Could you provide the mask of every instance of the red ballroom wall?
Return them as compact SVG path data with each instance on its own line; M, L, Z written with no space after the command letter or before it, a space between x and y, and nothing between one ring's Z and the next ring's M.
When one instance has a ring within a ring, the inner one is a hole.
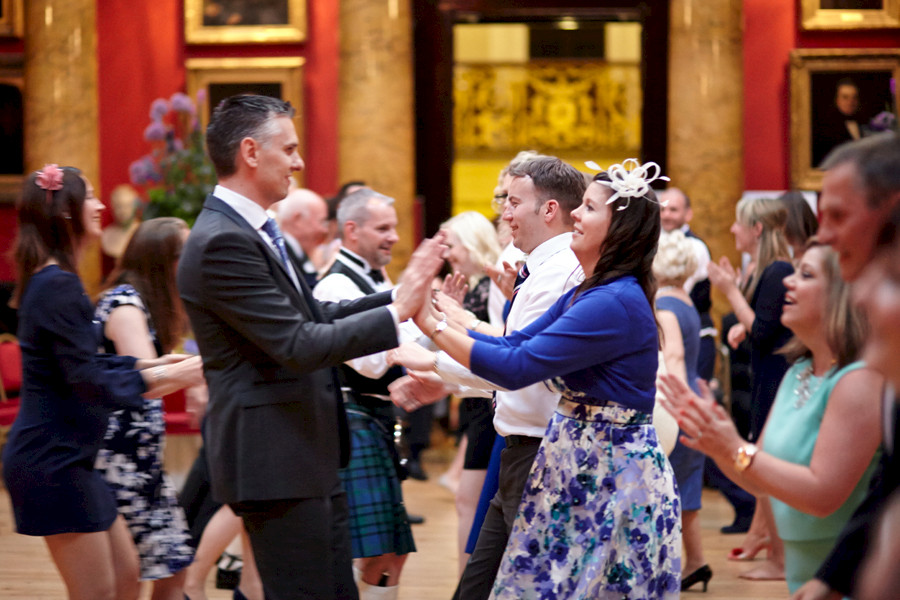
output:
M304 56L304 158L307 165L304 185L324 195L332 194L338 186L338 34L339 0L308 0L308 40L302 44L260 45L184 46L182 0L106 0L98 3L98 31L100 170L100 190L104 201L115 186L128 180L128 164L149 150L142 137L152 100L185 89L184 59L195 57L257 56ZM744 0L744 95L745 189L783 189L789 186L789 53L793 48L866 47L900 47L900 30L845 32L800 32L796 10L800 2L792 0ZM15 234L14 206L0 204L0 281L12 281L14 271L4 256ZM22 52L22 42L0 40L0 52Z
M338 189L337 156L338 30L339 0L317 0L307 2L308 33L306 42L297 44L259 45L184 46L182 0L105 0L97 4L97 49L99 98L100 178L99 187L102 199L108 204L108 195L116 185L128 182L128 165L150 150L142 133L149 122L149 106L154 99L184 90L186 77L184 62L187 58L198 57L300 56L305 58L303 90L305 185L324 195L334 194ZM0 210L0 281L11 281L15 278L12 266L5 256L15 236L15 210L11 204L1 204ZM22 52L22 42L0 40L0 52Z
M789 54L793 48L897 48L900 44L900 30L832 31L800 31L797 9L800 3L794 0L744 0L744 147L745 189L769 190L787 189L790 183L789 96Z

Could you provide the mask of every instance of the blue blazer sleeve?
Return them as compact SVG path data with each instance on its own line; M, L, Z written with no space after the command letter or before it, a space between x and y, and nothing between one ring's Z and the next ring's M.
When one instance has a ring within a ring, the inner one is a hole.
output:
M573 372L617 358L628 352L628 344L623 343L623 334L633 317L632 308L626 305L604 285L584 292L571 306L567 306L572 294L566 294L540 318L524 328L494 343L476 340L471 353L471 372L508 389L518 389L543 380Z
M753 306L755 317L750 336L751 343L764 355L775 351L783 344L790 335L789 331L781 324L780 319L784 304L786 289L782 280L793 272L793 268L789 263L782 261L776 261L763 271L755 295L756 302Z
M143 406L141 395L147 389L139 372L134 370L136 359L132 357L97 354L98 338L92 322L92 309L80 283L75 276L60 276L54 282L55 296L42 303L53 356L57 359L58 369L65 385L71 389L74 396L83 401L107 406L111 408L139 408Z

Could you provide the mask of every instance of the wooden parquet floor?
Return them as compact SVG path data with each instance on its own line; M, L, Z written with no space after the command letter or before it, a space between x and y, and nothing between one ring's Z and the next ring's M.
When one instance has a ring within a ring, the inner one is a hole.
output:
M406 562L399 600L449 600L456 585L456 518L452 494L437 483L438 477L448 464L452 452L447 446L426 452L423 465L432 478L425 482L411 480L404 483L404 491L409 512L425 516L425 524L413 526L418 550ZM707 490L704 494L704 507L701 513L705 554L714 574L707 593L696 591L684 592L683 597L701 600L760 600L789 597L784 582L758 582L739 579L737 575L754 564L727 561L726 557L731 548L740 544L743 535L721 535L718 528L731 522L732 512L726 501L716 492ZM51 561L43 541L14 533L8 493L0 488L0 600L59 600L65 598L64 586ZM211 576L207 591L210 600L225 600L231 598L231 591L215 589ZM146 585L141 598L149 598L149 589ZM190 459L177 461L179 465L189 464Z

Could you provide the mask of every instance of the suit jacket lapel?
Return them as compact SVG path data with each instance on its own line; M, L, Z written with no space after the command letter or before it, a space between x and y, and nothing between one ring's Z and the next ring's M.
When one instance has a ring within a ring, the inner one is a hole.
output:
M318 322L324 322L324 318L319 308L318 304L313 295L301 272L298 272L298 280L302 294L313 315L314 319ZM299 258L290 246L286 244L286 249L289 257L295 266L301 263Z
M264 247L270 262L280 271L283 281L276 280L284 290L290 290L289 295L301 309L308 318L317 322L323 322L321 313L308 287L304 290L298 290L281 259L269 245L265 243L256 230L228 204L213 195L208 195L203 208L220 213L245 231L252 233L254 241ZM297 276L303 286L303 278ZM290 247L288 251L290 256Z

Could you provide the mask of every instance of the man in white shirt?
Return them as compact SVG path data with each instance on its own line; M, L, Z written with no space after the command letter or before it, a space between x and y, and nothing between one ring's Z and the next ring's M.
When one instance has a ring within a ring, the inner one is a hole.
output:
M582 281L585 275L570 247L573 223L569 213L580 205L585 188L585 180L580 172L557 158L542 156L511 168L509 192L502 218L509 223L515 246L527 254L525 265L528 275L514 293L506 327L509 332L522 328L538 318L567 291ZM494 425L498 433L507 439L501 458L499 489L491 502L474 551L464 571L454 598L475 600L488 598L508 539L530 469L549 421L560 398L541 382L516 391L497 390ZM437 374L447 383L496 389L494 385L477 377L440 351L435 357ZM487 328L482 324L477 324L478 329ZM468 389L465 395L475 395Z
M352 551L356 562L360 600L393 599L397 597L400 572L409 552L415 551L412 533L403 502L393 438L394 424L394 406L390 401L388 385L403 375L401 367L387 365L385 352L348 360L339 370L353 449L349 464L340 473L348 497ZM340 204L337 211L338 230L341 241L334 263L313 291L317 300L338 302L392 289L391 283L385 280L382 269L391 261L392 246L399 240L396 229L398 221L393 199L366 187L348 195ZM401 342L425 338L411 320L401 324Z

